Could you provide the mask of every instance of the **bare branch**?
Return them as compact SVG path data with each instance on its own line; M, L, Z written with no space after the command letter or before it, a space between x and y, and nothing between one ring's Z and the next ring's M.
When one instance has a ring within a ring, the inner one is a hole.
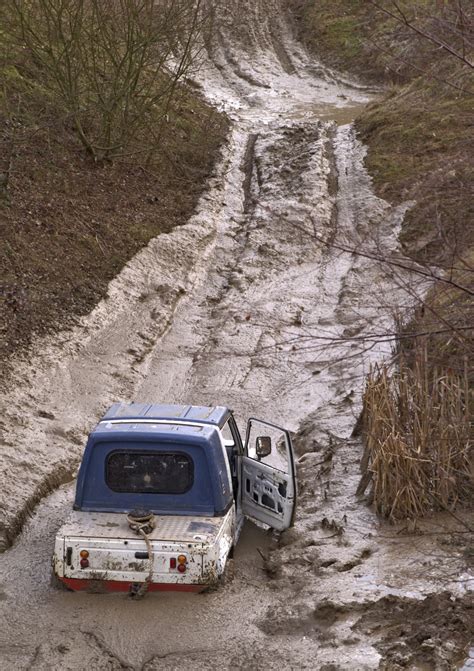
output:
M398 13L393 12L374 0L369 0L367 1L379 10L407 27L429 41L435 44L470 67L474 69L474 64L470 61L461 53L435 36L420 28L410 21L401 9L396 1L397 0L391 0Z
M362 251L358 249L349 247L333 241L326 241L315 233L312 235L317 241L326 246L334 248L344 252L358 255L364 258L368 258L387 265L406 270L435 281L451 285L457 289L466 293L471 296L474 296L474 291L468 287L462 285L452 279L437 274L432 270L428 268L394 259Z
M42 85L58 99L72 116L80 142L96 160L113 159L120 155L142 154L145 146L148 154L155 152L162 138L163 121L169 113L179 84L186 75L200 49L201 36L208 19L201 0L115 0L111 3L100 0L8 0L16 18L17 40L28 49L38 67L38 76Z

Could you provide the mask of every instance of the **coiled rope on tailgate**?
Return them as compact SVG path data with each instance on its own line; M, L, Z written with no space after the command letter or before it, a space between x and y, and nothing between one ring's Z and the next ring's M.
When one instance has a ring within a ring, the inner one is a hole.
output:
M142 598L148 590L149 585L152 581L154 561L152 544L149 537L156 525L155 517L153 513L144 509L136 509L127 514L127 519L130 529L139 535L141 535L145 541L148 553L149 567L148 576L137 591L133 594L134 598Z

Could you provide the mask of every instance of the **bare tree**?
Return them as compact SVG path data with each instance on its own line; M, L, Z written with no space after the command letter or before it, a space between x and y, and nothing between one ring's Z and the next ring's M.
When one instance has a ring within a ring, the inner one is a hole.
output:
M166 122L177 85L187 74L200 47L201 35L207 21L201 0L193 2L186 0L6 0L9 4L12 30L31 55L41 84L59 101L73 120L80 141L95 160L111 159L124 154L153 152L159 142L161 125Z

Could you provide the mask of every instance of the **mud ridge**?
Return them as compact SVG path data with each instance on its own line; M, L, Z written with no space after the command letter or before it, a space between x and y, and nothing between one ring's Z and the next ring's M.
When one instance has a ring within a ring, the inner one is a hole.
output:
M282 34L282 27L280 23L276 26L272 24L269 28L270 39L272 47L284 71L288 74L292 75L297 73L297 70L288 51L285 47L285 41Z
M269 89L270 85L267 83L259 81L254 75L243 70L239 61L230 51L228 48L228 43L225 36L219 31L217 31L218 42L221 48L220 52L223 57L224 63L219 63L219 61L215 61L216 65L226 78L229 64L231 67L232 73L244 82L254 87L265 89Z
M244 214L248 214L251 208L253 200L251 190L255 156L255 146L259 136L259 133L252 133L247 140L247 146L245 152L242 169L244 176L243 188L244 196L244 206L243 208Z
M25 523L33 514L35 509L41 500L47 496L53 491L65 484L70 482L74 479L79 463L77 459L72 468L61 464L57 464L50 473L48 473L11 520L9 526L0 528L0 553L3 552L12 545L15 539L21 532Z
M333 642L343 633L342 645L354 648L360 640L359 636L368 637L381 656L378 668L385 671L420 667L448 671L454 668L461 655L466 654L474 633L474 600L472 596L456 597L448 591L429 595L422 599L388 596L373 602L360 603L356 602L340 603L325 599L311 607L299 604L283 607L279 610L272 609L258 625L265 634L272 637L287 636L299 637L303 635L317 638L320 644Z
M430 595L421 601L406 598L386 597L367 607L366 611L353 627L355 632L375 637L375 646L382 658L379 668L385 671L421 667L431 668L441 671L449 671L457 666L472 644L474 633L474 596L455 597L450 591Z

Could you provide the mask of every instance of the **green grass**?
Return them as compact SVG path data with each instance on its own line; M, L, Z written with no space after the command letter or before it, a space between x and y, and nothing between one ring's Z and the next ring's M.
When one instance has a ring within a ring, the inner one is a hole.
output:
M363 71L365 77L379 81L384 75L384 66L378 62L378 57L367 56L366 49L366 41L377 31L383 31L388 22L385 18L377 23L372 21L372 15L365 1L353 0L320 0L316 2L309 0L289 0L289 4L295 14L300 30L300 36L307 45L316 52L318 56L341 69L358 73Z
M457 246L457 251L471 247L474 243L472 228L473 214L472 195L468 186L473 177L474 168L469 148L472 141L474 115L471 111L472 100L452 98L448 100L426 99L420 81L420 89L411 92L409 96L402 93L397 97L377 103L360 116L356 125L362 139L369 147L366 164L378 192L385 198L397 203L406 200L414 200L416 204L407 214L403 225L401 237L406 252L423 262L434 263L446 262ZM431 239L430 243L420 248L421 239ZM446 237L453 242L452 246L446 243Z

